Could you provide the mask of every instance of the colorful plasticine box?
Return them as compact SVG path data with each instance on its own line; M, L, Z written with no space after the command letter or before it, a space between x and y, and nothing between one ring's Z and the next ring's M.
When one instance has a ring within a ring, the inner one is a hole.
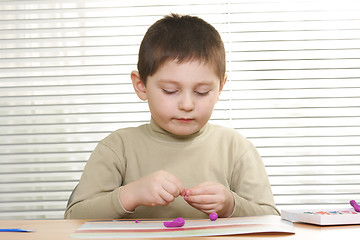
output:
M287 220L293 222L298 222L314 224L319 225L341 225L360 224L360 212L356 212L353 208L347 208L343 209L306 209L286 210L282 210L281 213L282 219Z

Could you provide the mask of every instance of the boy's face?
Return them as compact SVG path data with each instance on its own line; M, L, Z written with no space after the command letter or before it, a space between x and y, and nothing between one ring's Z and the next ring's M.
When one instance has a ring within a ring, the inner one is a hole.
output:
M147 99L152 117L159 126L171 133L178 135L189 135L198 131L207 123L211 116L214 106L218 100L225 80L221 86L220 80L210 65L198 61L194 61L179 63L174 60L167 62L160 67L156 73L148 77L146 87L141 82L137 82L137 86L133 85L139 97L144 100ZM133 82L134 84L134 77L132 74Z

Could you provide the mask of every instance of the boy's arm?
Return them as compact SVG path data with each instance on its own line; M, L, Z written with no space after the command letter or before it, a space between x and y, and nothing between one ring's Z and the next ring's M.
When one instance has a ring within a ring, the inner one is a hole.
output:
M122 207L118 198L119 188L122 184L125 165L118 155L108 147L101 142L100 142L91 155L85 167L78 185L73 195L73 199L65 211L65 218L79 219L80 218L121 218L126 217L129 213Z
M250 143L246 152L242 154L239 159L235 164L232 176L231 186L230 186L234 196L235 206L231 216L243 216L266 215L280 215L275 205L271 188L265 168L261 158L255 147Z
M233 192L234 197L235 201L235 206L232 214L231 217L244 216L268 215L280 215L280 214L276 208L276 207L271 204L267 203L258 203L244 199L244 198Z

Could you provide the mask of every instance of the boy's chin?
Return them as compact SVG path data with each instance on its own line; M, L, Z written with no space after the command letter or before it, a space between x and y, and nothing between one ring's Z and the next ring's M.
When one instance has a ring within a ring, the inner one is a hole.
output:
M179 136L188 136L193 134L199 131L200 129L197 127L180 126L176 127L173 127L170 129L166 131L170 132L172 134Z
M193 134L199 131L203 126L198 122L194 119L190 120L179 120L174 118L167 122L158 122L158 125L165 130L171 134L181 137L185 137Z

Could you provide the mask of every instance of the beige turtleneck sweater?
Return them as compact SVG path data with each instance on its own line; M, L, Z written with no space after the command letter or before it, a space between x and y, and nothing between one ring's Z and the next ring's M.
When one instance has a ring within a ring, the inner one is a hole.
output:
M176 198L174 202L165 207L161 206L147 207L142 206L135 209L134 213L129 213L124 210L118 198L119 188L159 170L165 170L176 176L183 184L186 189L207 181L218 182L230 189L233 193L235 201L235 206L232 216L273 215L279 214L275 206L271 189L266 171L260 156L253 145L235 130L216 125L208 124L198 132L186 137L180 137L169 133L162 129L152 120L149 124L142 125L138 127L121 129L114 132L100 142L93 152L85 167L78 185L74 192L72 201L66 209L65 218L109 219L128 218L138 219L143 218L174 218L178 217L191 218L207 218L207 215L192 207L181 197Z

